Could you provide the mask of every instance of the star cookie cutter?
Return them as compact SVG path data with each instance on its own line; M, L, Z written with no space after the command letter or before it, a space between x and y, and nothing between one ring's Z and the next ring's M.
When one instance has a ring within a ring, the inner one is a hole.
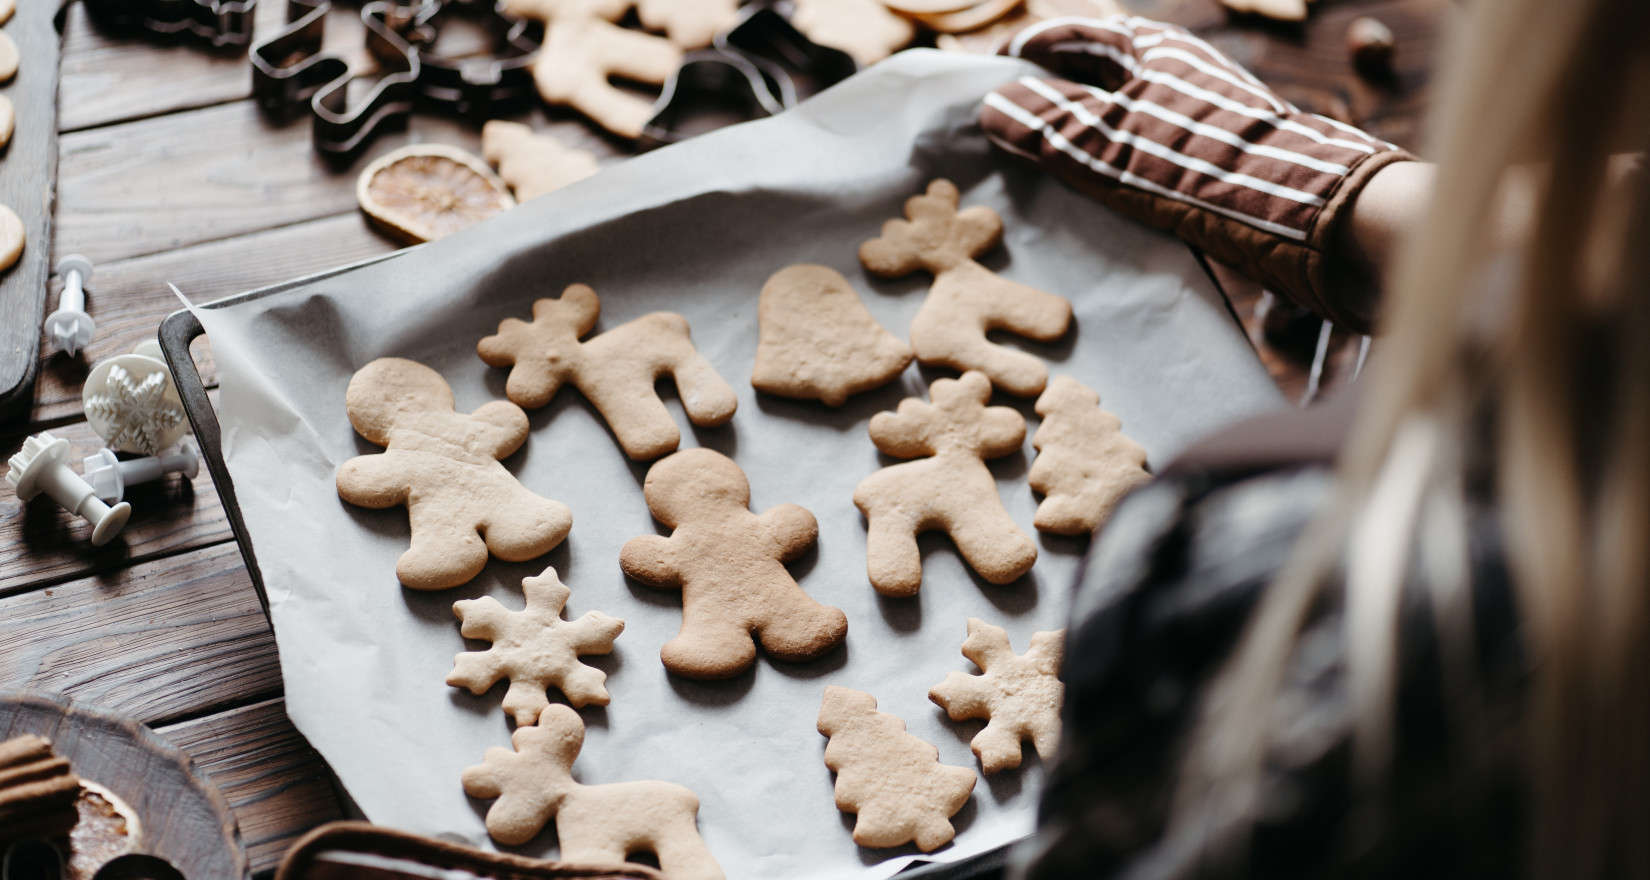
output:
M191 35L208 40L216 47L243 47L251 44L256 0L82 0L88 14L95 22L107 27L123 30L143 29L162 36Z
M94 365L84 384L83 403L88 423L112 450L151 455L178 442L189 427L179 394L157 341L150 340L141 344L130 354L113 356Z

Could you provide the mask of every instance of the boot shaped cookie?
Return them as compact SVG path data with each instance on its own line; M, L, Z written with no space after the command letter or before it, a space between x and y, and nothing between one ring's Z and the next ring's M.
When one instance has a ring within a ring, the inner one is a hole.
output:
M932 404L911 397L901 402L896 413L878 413L870 423L870 437L881 452L901 458L932 457L888 466L865 478L856 488L853 500L868 520L868 575L875 589L888 596L914 595L921 586L921 559L915 535L940 528L951 536L966 561L982 577L994 584L1007 584L1029 571L1037 557L1036 545L1006 513L985 460L1016 452L1024 439L1025 419L1009 407L987 407L992 385L981 372L967 372L959 380L939 379L931 387Z
M835 798L839 811L858 814L852 839L864 847L891 847L913 842L927 853L949 842L956 833L949 820L967 801L978 778L971 769L940 764L936 747L908 732L902 719L876 710L876 700L868 693L832 685L826 689L816 727L829 740L824 753L825 764L836 773Z
M730 459L712 450L697 448L679 452L652 465L643 492L653 516L674 531L669 538L646 534L629 540L621 552L621 566L627 575L650 586L683 590L683 620L679 635L665 645L660 656L669 671L693 679L721 679L749 669L755 658L754 636L772 657L795 662L814 659L842 642L848 626L842 611L821 604L805 594L783 566L815 544L818 526L812 514L795 504L780 505L758 515L749 512L750 486L741 469Z
M480 696L503 678L511 681L502 706L520 727L533 724L548 703L547 687L558 687L572 706L607 705L611 698L605 687L605 673L578 661L578 655L611 653L616 637L623 631L624 621L592 610L571 623L561 618L570 591L551 566L539 576L521 581L527 604L521 611L511 611L491 596L456 602L452 608L465 638L491 641L489 649L457 654L454 668L445 681L448 685L465 688Z
M958 212L959 192L953 183L942 179L931 182L925 195L912 197L905 204L908 220L890 220L884 225L881 237L866 242L858 252L864 266L879 277L896 278L921 269L934 274L935 282L910 327L910 340L920 363L984 372L998 388L1021 397L1040 394L1047 382L1047 368L1036 356L988 342L986 332L999 329L1042 342L1053 342L1065 333L1073 316L1070 303L1061 297L1004 279L973 260L998 244L1002 230L1001 218L991 209L978 205Z
M346 411L359 435L387 450L382 454L360 456L343 464L336 477L337 492L348 503L370 508L408 507L412 546L397 560L397 576L406 587L425 590L445 589L465 583L481 571L489 554L508 561L526 561L550 551L566 537L573 521L568 507L526 490L498 461L516 451L527 438L530 424L519 406L503 401L489 402L468 415L455 412L452 390L436 371L408 359L384 358L368 363L353 376L346 393Z
M599 298L590 287L578 283L567 288L559 299L540 299L534 302L532 323L510 318L501 322L498 334L481 339L477 349L482 360L493 367L512 367L505 387L509 399L530 410L547 404L564 382L573 382L603 416L629 457L643 462L677 449L680 431L653 387L661 376L674 376L687 417L698 427L718 427L732 418L737 404L735 392L693 348L686 319L671 312L654 312L580 343L580 338L593 329L600 312Z
M1087 535L1099 527L1120 498L1133 488L1149 480L1144 449L1120 432L1121 422L1114 414L1099 408L1100 396L1073 378L1063 376L1053 380L1034 406L1043 420L1032 440L1039 453L1028 474L1031 487L1044 495L1033 524L1041 531L1069 535Z
M507 0L506 12L544 22L546 29L542 47L532 68L539 95L548 103L573 107L616 135L637 138L653 113L651 103L612 85L608 78L615 76L650 84L663 84L681 64L682 50L669 40L613 24L630 6L629 0Z
M485 817L488 833L501 844L516 845L529 841L550 819L555 819L561 861L568 863L619 863L631 852L654 852L663 874L676 880L720 880L724 875L698 833L695 820L700 801L687 787L665 781L639 781L583 786L571 777L571 767L583 745L585 726L576 712L567 706L552 704L540 715L537 726L518 727L512 737L513 750L497 747L486 750L482 764L465 769L462 779L465 791L474 798L497 799Z
M989 719L989 723L970 741L986 775L1019 767L1022 760L1021 742L1030 739L1041 758L1052 758L1059 736L1064 687L1057 677L1063 653L1064 630L1034 633L1026 655L1014 655L1007 632L974 617L968 620L968 635L962 646L962 654L983 671L978 677L955 671L931 689L928 696L954 720Z
M841 406L849 395L886 384L900 374L912 360L911 350L876 322L846 279L828 267L804 264L786 267L770 277L761 291L758 310L760 337L751 382L758 390L785 397L819 399L831 406Z
M686 50L710 46L717 31L732 24L737 17L739 0L637 0L637 10L642 25L651 30L665 32L670 40Z

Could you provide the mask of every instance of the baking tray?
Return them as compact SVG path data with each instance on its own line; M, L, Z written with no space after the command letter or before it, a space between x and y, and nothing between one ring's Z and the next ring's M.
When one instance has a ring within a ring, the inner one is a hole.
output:
M765 661L731 688L671 680L651 655L680 625L680 603L624 581L611 562L624 539L657 528L639 499L645 465L624 461L605 428L576 394L533 414L534 436L509 464L524 484L572 502L580 527L550 558L574 587L574 611L623 608L629 624L609 673L615 699L586 743L588 782L660 777L686 783L702 796L701 828L713 851L748 861L734 876L845 876L885 857L856 849L838 827L813 723L823 680L871 690L954 764L970 763L967 729L942 720L925 697L929 686L957 667L964 619L973 615L1006 623L1020 645L1031 631L1059 628L1082 541L1039 539L1051 556L1021 585L998 589L970 576L942 539L929 545L930 581L919 600L879 601L864 579L864 521L847 500L857 479L881 466L861 423L945 373L918 370L826 417L814 406L756 396L745 381L755 340L754 297L764 278L788 262L822 262L845 274L883 324L899 334L921 302L927 279L871 280L853 253L934 176L956 180L967 204L988 204L1005 215L1005 246L987 264L1015 280L1067 294L1078 307L1079 336L1043 353L1055 371L1090 381L1158 463L1225 420L1283 403L1215 286L1175 240L1140 228L988 148L976 125L980 94L1031 69L1014 61L924 53L898 56L781 117L730 129L637 158L438 243L181 312L162 328L166 349L280 645L290 713L371 818L409 830L484 839L475 810L445 782L509 734L494 695L475 699L439 685L461 644L450 617L451 600L489 592L510 603L524 566L495 565L461 595L414 594L394 586L393 558L405 549L405 514L353 510L339 503L332 480L338 463L371 450L353 434L338 405L350 373L375 356L419 357L450 379L463 411L502 394L502 374L477 362L472 341L572 281L588 281L603 295L605 328L663 307L688 316L695 342L742 395L737 426L683 437L734 456L751 477L756 510L794 500L820 517L822 550L798 574L808 592L850 614L850 650L825 668L783 668ZM1036 776L980 785L976 816L948 857L981 854L1031 829ZM187 353L200 321L210 328L222 383L227 449ZM1035 502L1023 479L1030 447L996 470L1011 514L1027 528ZM712 767L671 757L678 735L716 756ZM782 778L781 802L769 807L764 793ZM787 867L755 874L751 858Z

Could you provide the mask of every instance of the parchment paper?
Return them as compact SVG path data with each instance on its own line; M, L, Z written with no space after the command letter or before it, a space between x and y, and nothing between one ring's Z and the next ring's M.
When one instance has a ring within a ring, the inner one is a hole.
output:
M634 159L464 232L385 261L301 282L277 294L201 311L219 367L225 452L266 583L291 715L372 822L487 846L483 803L465 797L458 778L490 746L507 746L511 727L500 707L504 684L478 698L442 683L464 643L449 607L456 600L490 594L519 609L521 579L553 564L572 589L568 617L596 609L627 620L613 657L589 659L609 674L610 707L581 710L589 734L573 772L585 783L661 778L689 786L702 800L699 829L730 878L889 876L917 851L859 849L849 837L854 818L837 812L815 722L823 689L833 683L868 691L952 764L978 768L967 743L983 722L951 723L925 694L951 670L977 672L959 653L969 616L1005 626L1022 653L1032 632L1064 626L1069 585L1087 540L1038 537L1042 557L1017 584L996 587L972 576L943 535L924 538L924 585L915 599L879 599L865 576L865 522L850 500L856 483L885 464L867 437L867 420L949 371L912 368L895 384L854 397L843 409L756 395L748 381L757 341L756 300L765 278L792 262L821 262L848 276L878 319L902 337L930 282L926 275L891 282L866 278L856 248L937 175L958 183L964 205L987 204L1004 215L1004 245L983 261L1007 277L1070 297L1077 327L1061 344L1023 346L1094 388L1156 463L1226 422L1282 401L1193 257L1178 242L1140 227L991 150L974 122L984 92L1028 71L1020 62L918 51L895 57L782 117L724 130ZM665 673L657 652L681 625L680 594L625 581L616 559L629 537L660 532L641 496L646 467L627 460L595 412L571 386L531 417L532 437L505 465L530 489L571 505L575 527L565 545L532 564L492 563L471 585L435 594L403 590L393 572L409 532L404 510L356 510L337 498L333 474L350 457L381 451L354 435L342 405L351 373L375 357L402 356L428 363L453 385L461 412L502 397L505 372L481 364L476 340L574 281L592 285L604 302L600 331L659 308L684 313L699 348L739 393L739 414L722 429L692 429L665 383L686 446L705 445L731 455L751 477L754 510L795 501L819 517L819 547L791 568L806 591L849 615L847 646L812 664L758 660L753 672L725 682L688 682ZM981 779L941 860L978 853L1031 831L1040 770L1034 756L1024 769ZM1025 451L991 463L1008 510L1029 534L1037 500L1026 483L1036 418L1031 401L997 396L1029 419ZM553 854L549 832L522 851Z

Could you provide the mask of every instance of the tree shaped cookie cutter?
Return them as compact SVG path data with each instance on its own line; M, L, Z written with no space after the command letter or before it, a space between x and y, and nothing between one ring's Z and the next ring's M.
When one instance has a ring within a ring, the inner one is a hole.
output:
M207 40L216 46L247 46L252 38L256 0L82 0L88 14L104 26L123 29L142 29L165 36L187 33Z

